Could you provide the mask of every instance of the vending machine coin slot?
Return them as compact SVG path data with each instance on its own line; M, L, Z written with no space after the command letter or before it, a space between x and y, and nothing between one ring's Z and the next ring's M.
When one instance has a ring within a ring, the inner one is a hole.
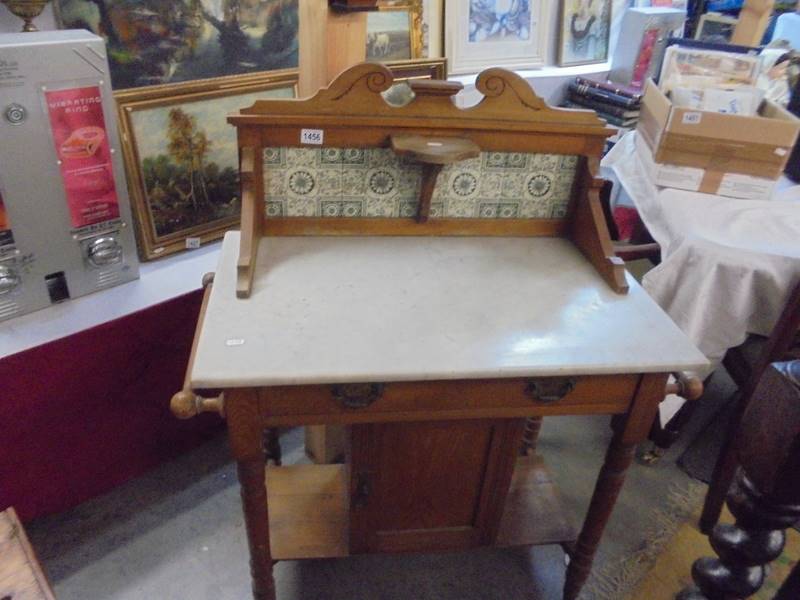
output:
M45 280L48 292L52 303L54 304L70 299L70 294L67 284L66 277L64 272L57 272L45 276Z

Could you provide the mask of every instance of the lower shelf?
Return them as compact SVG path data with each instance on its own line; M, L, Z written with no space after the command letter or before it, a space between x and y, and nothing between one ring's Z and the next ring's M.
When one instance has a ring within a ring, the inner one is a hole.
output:
M266 471L272 556L276 560L344 557L349 555L349 471L347 465L295 465L279 467L268 467ZM543 460L537 456L520 458L517 462L495 545L503 547L561 543L575 541L577 531L571 519L564 513L557 489Z
M566 543L576 541L578 531L571 516L564 510L559 491L546 465L540 456L532 456L518 459L512 479L495 545L502 547Z
M349 555L349 470L346 465L295 465L278 467L266 467L270 532L270 543L273 559L278 560L343 557Z

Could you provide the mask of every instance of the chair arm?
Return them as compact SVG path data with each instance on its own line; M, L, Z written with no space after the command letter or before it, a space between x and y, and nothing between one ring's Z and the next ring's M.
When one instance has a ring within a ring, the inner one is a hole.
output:
M660 245L656 242L640 244L633 244L617 242L613 244L613 248L615 255L624 261L628 261L642 259L658 260L660 256L661 250Z

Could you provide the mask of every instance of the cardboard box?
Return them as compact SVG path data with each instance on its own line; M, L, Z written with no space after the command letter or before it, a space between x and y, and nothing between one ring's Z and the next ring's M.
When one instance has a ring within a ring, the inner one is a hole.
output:
M781 175L800 131L800 120L785 109L769 101L764 101L757 116L742 116L675 107L670 100L652 81L648 81L643 99L637 131L653 151L655 163L692 167L718 173L735 173L777 180Z
M736 173L728 173L709 169L657 163L654 159L652 150L642 136L637 133L636 140L636 150L649 179L658 186L667 187L743 199L756 200L768 200L772 195L776 183L776 179L757 177Z

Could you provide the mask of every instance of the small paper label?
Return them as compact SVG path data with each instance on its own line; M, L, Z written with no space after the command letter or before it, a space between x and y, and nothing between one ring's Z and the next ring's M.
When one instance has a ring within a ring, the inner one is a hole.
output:
M788 150L784 148L776 148L774 151L775 154L782 157L788 154Z
M201 246L201 238L197 237L187 237L185 240L185 245L186 249L199 249Z
M301 143L305 144L318 145L322 145L324 140L324 131L319 129L301 129Z
M702 112L688 112L683 115L682 123L684 124L695 125L700 123L702 119Z
M231 347L244 345L245 341L244 339L238 338L232 338L234 339L230 339L226 340L226 346Z
M765 178L760 178L739 174L727 173L722 179L719 187L717 193L721 195L744 199L759 200L766 200L770 198L776 181Z
M432 147L439 147L443 146L443 143L439 142L427 142L427 146Z

